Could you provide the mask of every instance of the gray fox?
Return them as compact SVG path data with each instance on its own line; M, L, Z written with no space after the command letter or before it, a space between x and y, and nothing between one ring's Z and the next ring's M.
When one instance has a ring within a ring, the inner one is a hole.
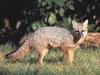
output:
M63 28L54 26L55 27L45 27L37 29L36 31L28 35L26 39L20 47L16 50L5 55L5 56L7 59L18 60L23 57L27 54L31 52L32 50L36 51L36 52L38 56L37 61L37 63L42 64L43 64L43 60L48 51L49 47L58 48L64 52L64 62L68 62L71 63L73 62L74 54L75 51L84 40L87 35L88 31L88 20L86 20L82 23L77 23L74 19L72 22L72 28L71 30L67 30Z

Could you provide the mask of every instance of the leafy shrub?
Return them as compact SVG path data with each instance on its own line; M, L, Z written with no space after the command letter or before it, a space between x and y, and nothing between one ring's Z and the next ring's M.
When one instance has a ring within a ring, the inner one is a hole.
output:
M27 21L27 22L31 22L29 20L35 19L34 18L34 14L33 14L34 12L37 17L36 21L33 20L32 24L31 24L33 29L35 29L46 26L52 26L60 24L62 24L63 20L65 23L65 20L68 16L70 12L67 11L74 11L74 4L73 0L39 0L31 2L34 3L28 8L24 11L26 13L23 15L26 15ZM67 16L66 14L67 12ZM67 25L69 25L68 23ZM65 25L64 27L66 27Z

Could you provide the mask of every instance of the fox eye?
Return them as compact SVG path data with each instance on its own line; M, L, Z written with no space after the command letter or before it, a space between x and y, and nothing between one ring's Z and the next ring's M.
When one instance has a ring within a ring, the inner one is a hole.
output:
M75 32L80 32L78 30Z
M76 31L77 35L79 32L80 31Z
M85 30L82 30L83 33Z

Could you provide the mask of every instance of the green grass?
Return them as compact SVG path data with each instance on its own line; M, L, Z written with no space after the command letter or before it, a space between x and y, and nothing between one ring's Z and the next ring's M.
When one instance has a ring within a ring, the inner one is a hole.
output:
M73 63L71 64L64 64L63 61L63 53L58 50L51 50L47 55L45 58L44 63L44 65L39 65L35 63L35 59L34 54L29 55L22 60L24 61L19 62L15 62L7 60L4 57L4 55L11 50L9 46L9 51L5 50L4 49L6 49L8 48L4 46L4 48L3 50L3 47L3 46L0 46L0 50L1 48L0 53L0 75L100 75L100 50L98 49L95 50L95 51L92 49L78 49L75 53L75 58Z

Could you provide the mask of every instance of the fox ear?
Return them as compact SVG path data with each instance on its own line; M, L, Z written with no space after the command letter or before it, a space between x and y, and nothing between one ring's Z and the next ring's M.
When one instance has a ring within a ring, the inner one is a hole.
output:
M86 29L88 26L88 19L86 19L83 24Z
M78 29L78 25L76 21L74 20L72 21L73 29L77 30Z
M86 25L88 25L88 19L86 19L83 24Z

